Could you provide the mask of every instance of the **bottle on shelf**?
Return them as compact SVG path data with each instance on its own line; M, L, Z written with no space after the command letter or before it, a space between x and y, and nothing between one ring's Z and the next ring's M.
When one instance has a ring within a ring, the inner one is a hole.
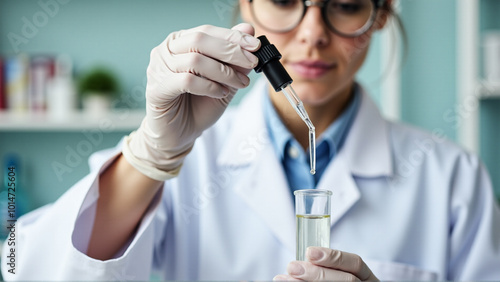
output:
M56 58L55 65L55 73L53 79L50 80L48 87L47 105L48 113L51 117L58 118L64 118L73 113L76 109L76 104L77 96L72 73L73 66L71 58L67 55L61 55Z

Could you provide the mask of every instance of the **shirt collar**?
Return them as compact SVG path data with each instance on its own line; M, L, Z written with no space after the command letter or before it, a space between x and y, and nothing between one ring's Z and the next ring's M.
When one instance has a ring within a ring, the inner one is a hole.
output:
M361 89L357 83L355 83L353 97L346 109L342 113L322 134L317 140L316 145L318 148L323 141L328 145L329 158L332 159L341 149L361 103ZM280 159L283 160L286 152L287 146L290 142L298 143L283 123L278 114L271 101L267 86L265 90L266 94L263 100L264 104L264 111L266 124L270 137L271 142Z

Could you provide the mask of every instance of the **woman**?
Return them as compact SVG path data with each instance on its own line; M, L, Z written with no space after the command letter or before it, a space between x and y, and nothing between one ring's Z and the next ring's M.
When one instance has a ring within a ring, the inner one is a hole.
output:
M164 42L152 51L148 69L147 114L140 128L129 136L115 149L100 153L91 159L93 172L77 184L51 206L32 213L19 222L18 274L9 274L7 265L1 264L6 279L144 280L149 278L152 268L167 280L267 280L273 278L280 280L432 280L500 280L500 242L498 236L500 213L494 200L488 175L478 159L448 142L402 124L388 122L382 118L371 100L354 78L365 59L372 34L384 27L388 18L394 16L391 7L392 1L362 0L301 1L295 0L240 0L241 15L246 22L231 29L203 26L171 33ZM309 175L307 153L307 129L281 93L277 93L262 79L237 109L224 112L237 90L250 84L247 75L258 63L253 53L261 45L254 35L266 35L283 55L282 62L294 80L293 85L317 130L317 175ZM296 262L292 190L305 188L327 189L333 191L332 248L308 248L308 262ZM406 165L406 160L419 156L417 165Z

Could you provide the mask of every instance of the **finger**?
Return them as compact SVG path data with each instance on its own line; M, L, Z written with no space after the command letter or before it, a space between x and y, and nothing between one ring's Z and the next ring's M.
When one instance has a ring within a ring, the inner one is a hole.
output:
M250 24L244 23L243 24L239 24L230 29L209 25L204 25L194 28L180 31L180 35L185 35L193 33L204 33L212 37L216 38L236 44L249 51L256 51L260 46L260 41L254 37L254 28Z
M201 96L207 96L213 98L220 99L226 97L237 90L233 90L229 87L213 81L196 75L191 73L171 73L167 78L157 73L148 74L148 86L147 93L178 93L175 97L170 96L166 97L159 95L152 97L147 97L150 99L154 99L153 103L161 105L163 101L167 102L184 93L188 93ZM159 89L150 90L151 86Z
M315 265L309 262L299 261L295 261L288 264L287 270L290 276L294 278L309 281L360 281L360 279L354 275L350 273L321 266Z
M217 38L204 33L198 32L200 33L192 33L181 36L177 38L167 38L167 48L173 56L186 53L199 53L222 62L247 68L254 68L258 62L258 58L250 52L241 48L241 46L223 39Z
M332 249L319 247L309 247L307 250L306 255L309 261L315 265L321 266L334 269L339 270L350 273L354 275L363 281L368 280L377 280L377 279L362 259L358 255L350 253Z
M253 26L247 23L242 23L237 25L232 28L234 30L238 30L244 33L251 34L249 35L254 35L255 32ZM232 66L235 70L244 74L247 75L253 70L251 69L242 68L237 66L236 66ZM260 43L259 46L260 48Z
M289 275L276 275L273 279L273 281L303 281L303 280L295 278Z
M251 69L243 68L238 66L230 65L235 71L242 73L246 75L247 75L253 70Z
M239 24L229 31L229 29L206 25L188 30L184 30L171 34L167 43L170 51L175 54L191 52L196 52L201 53L221 61L241 66L250 69L255 67L259 59L249 51L256 51L260 46L260 42L257 38L253 37L254 30L252 26L248 24ZM246 64L248 60L251 64Z
M247 34L253 36L255 35L255 31L254 27L250 24L246 23L240 23L231 28L232 30L236 30L241 32L245 34Z
M197 53L187 53L189 54L184 54L173 57L168 63L168 67L172 72L179 73L187 72L190 73L207 78L216 82L220 83L239 89L248 86L250 80L245 74L238 72L228 65L219 62L213 59Z

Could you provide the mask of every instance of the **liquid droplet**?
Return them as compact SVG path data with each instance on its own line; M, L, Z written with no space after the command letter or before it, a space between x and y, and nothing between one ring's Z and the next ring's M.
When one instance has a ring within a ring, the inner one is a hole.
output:
M312 175L315 175L316 171L313 169L311 169L310 172Z

